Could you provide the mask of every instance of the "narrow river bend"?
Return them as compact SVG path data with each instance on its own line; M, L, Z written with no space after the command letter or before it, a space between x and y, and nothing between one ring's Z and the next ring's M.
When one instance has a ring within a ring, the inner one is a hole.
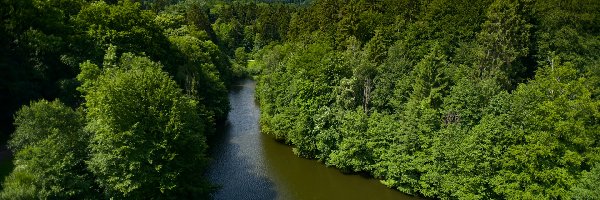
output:
M376 180L369 179L356 175L344 175L336 169L327 167L317 161L299 158L293 154L290 147L279 143L268 136L260 133L259 128L259 109L255 102L255 82L251 80L245 80L235 86L229 95L231 110L228 116L226 128L214 142L211 154L213 161L207 173L210 181L221 186L220 190L213 195L214 199L221 200L240 200L244 199L261 200L279 199L284 200L332 200L336 199L351 200L377 199L382 200L390 199L399 200L416 199L387 188Z

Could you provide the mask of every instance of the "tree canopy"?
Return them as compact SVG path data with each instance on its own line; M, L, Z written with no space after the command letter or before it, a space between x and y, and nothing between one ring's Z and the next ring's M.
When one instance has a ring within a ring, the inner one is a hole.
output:
M0 92L2 133L15 133L3 136L15 154L15 169L3 182L2 198L124 198L139 199L149 196L161 199L207 197L213 188L201 176L206 163L207 136L215 134L215 125L225 120L229 109L227 91L238 78L252 76L257 82L257 98L260 103L262 132L292 146L296 155L317 160L346 172L369 174L387 186L409 194L444 199L597 199L600 156L600 2L592 0L475 0L396 0L228 1L164 0L142 1L116 0L9 0L0 2L0 44L6 49L0 53Z
M261 130L289 144L299 156L316 159L347 172L369 173L388 186L410 194L446 199L578 199L592 197L598 189L588 184L598 165L599 118L598 67L598 3L590 1L571 1L569 5L553 1L503 0L462 1L458 0L357 1L319 0L290 14L288 36L253 53L260 70L257 92L261 105Z
M87 163L107 197L134 199L142 199L149 196L159 199L197 198L208 195L208 191L202 183L202 171L207 162L206 154L205 127L211 122L202 119L209 114L196 100L184 94L174 81L166 73L161 70L162 66L143 57L137 57L130 54L123 54L118 60L106 59L102 68L91 63L82 63L82 73L77 79L83 83L82 91L85 95L88 124L85 129L94 133L90 146L90 159ZM107 55L108 59L116 55Z
M1 43L7 47L0 56L1 77L0 89L3 94L0 99L6 106L2 107L2 132L13 132L7 145L15 155L15 168L3 182L2 199L142 199L150 196L157 199L205 199L215 188L204 179L204 170L209 161L207 155L207 136L215 134L216 124L225 120L229 109L227 91L232 81L244 75L239 69L235 74L229 56L220 46L219 40L208 37L213 30L195 23L192 9L183 5L196 5L201 9L207 8L195 1L143 1L28 0L24 1L2 1ZM14 115L14 127L4 123L8 117Z

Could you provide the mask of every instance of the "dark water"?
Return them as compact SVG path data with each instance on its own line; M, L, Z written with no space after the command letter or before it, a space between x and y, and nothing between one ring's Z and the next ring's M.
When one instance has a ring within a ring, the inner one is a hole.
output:
M401 200L416 199L398 192L387 188L376 180L369 179L356 175L345 175L333 168L329 168L319 162L296 157L292 152L290 147L277 142L268 136L259 132L259 110L254 100L255 88L255 81L247 80L241 82L229 95L232 110L229 115L226 129L213 145L212 155L214 160L208 171L209 180L222 186L221 190L214 194L214 198L227 200L256 199L309 200L330 200L334 199L349 200L357 200L374 199L383 200L390 199Z

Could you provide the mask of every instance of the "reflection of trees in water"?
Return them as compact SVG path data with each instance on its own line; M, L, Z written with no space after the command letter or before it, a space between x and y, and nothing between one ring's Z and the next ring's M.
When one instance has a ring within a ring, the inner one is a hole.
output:
M277 195L275 184L264 175L264 167L260 165L262 155L260 148L260 138L254 136L258 129L258 108L254 106L254 82L247 80L235 86L229 94L231 109L229 114L227 123L218 136L214 138L214 147L211 152L213 161L207 173L210 180L215 184L219 184L221 189L212 196L216 199L276 199Z

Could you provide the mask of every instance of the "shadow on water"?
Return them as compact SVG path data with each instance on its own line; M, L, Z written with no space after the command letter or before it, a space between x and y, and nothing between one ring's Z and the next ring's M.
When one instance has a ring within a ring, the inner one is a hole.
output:
M348 200L362 200L367 199L390 200L411 200L419 198L406 195L398 191L386 187L377 180L363 174L345 174L336 168L328 167L321 163L315 160L300 158L293 154L290 147L286 145L276 141L271 136L263 135L262 138L265 151L264 158L264 162L268 164L269 173L276 184L278 192L278 199L319 200L329 200L333 199Z

